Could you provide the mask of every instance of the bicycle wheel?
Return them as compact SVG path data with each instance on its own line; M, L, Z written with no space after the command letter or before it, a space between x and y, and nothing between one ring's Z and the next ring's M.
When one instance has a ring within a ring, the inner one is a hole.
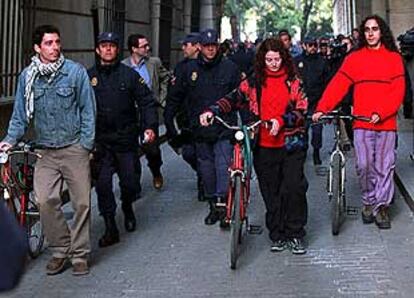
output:
M35 192L31 191L28 196L29 198L27 203L26 212L26 227L28 243L29 250L29 254L33 259L38 257L40 254L43 246L44 240L43 228L40 221L40 215L39 210L35 202L34 193Z
M332 231L332 235L338 235L343 214L344 210L344 198L341 190L342 188L342 176L341 161L340 156L336 155L333 160L332 167L332 192L331 205L332 203L331 209Z
M233 197L233 203L231 215L230 230L230 261L231 269L236 269L238 256L239 256L239 246L241 242L241 237L242 223L240 215L240 202L243 201L243 195L241 177L239 176L235 176L233 188L231 193Z

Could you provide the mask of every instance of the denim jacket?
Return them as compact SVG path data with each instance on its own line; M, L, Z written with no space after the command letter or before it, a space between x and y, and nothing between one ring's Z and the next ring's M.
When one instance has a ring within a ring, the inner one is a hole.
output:
M94 145L96 113L96 104L93 90L90 84L88 75L84 67L70 60L66 59L64 63L51 83L49 84L46 77L41 76L36 79L33 86L34 98L34 125L36 136L35 144L49 148L61 148L72 144L79 143L87 150L91 150ZM25 110L25 100L24 93L27 69L26 67L19 77L15 100L13 113L10 121L7 135L4 140L13 145L22 138L29 124Z

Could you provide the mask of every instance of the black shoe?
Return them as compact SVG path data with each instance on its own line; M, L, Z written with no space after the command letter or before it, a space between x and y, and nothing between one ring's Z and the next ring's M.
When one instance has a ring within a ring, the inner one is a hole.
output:
M273 242L271 246L271 252L279 252L283 251L287 248L287 244L285 240L280 240L280 239L278 240Z
M384 206L381 206L379 211L377 215L375 217L375 222L379 229L389 229L391 228L391 224L388 212L388 207Z
M136 220L133 209L132 204L133 203L122 203L122 209L124 213L124 223L126 231L131 232L135 231L136 227Z
M219 214L215 205L216 203L215 199L209 199L209 206L210 210L208 215L207 216L204 221L206 225L214 225L220 218Z
M119 232L116 225L115 218L114 216L104 216L104 218L106 229L104 235L100 238L98 243L99 247L105 247L110 246L119 242L120 241L119 236Z
M292 238L288 240L288 246L292 253L295 254L304 254L306 253L306 249L303 238Z
M321 165L322 163L320 158L319 149L314 149L313 154L313 161L314 165Z
M371 205L364 205L361 212L362 220L363 223L366 224L370 224L374 222L375 218L373 214L373 206Z

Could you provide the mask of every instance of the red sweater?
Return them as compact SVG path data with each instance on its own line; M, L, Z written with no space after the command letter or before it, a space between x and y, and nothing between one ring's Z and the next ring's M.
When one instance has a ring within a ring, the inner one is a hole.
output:
M382 46L377 50L366 48L351 53L344 61L342 65L327 87L315 110L326 113L334 109L347 92L350 86L354 85L353 103L354 107L353 114L370 117L373 113L377 113L380 117L380 122L376 124L360 121L354 121L354 128L360 128L364 129L392 131L397 129L396 116L399 108L403 100L405 89L404 69L402 59L398 53L392 52Z
M263 126L260 126L259 141L259 145L262 147L279 148L284 146L283 119L282 117L285 113L290 97L288 86L286 84L287 76L286 71L283 69L276 72L266 71L266 82L265 86L262 86L260 105L260 118L263 120L277 119L280 125L279 133L275 136L271 136L268 129Z

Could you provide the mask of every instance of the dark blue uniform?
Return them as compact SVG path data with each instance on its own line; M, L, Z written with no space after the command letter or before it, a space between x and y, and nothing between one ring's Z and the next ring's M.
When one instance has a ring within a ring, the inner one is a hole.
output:
M156 131L158 126L155 102L152 92L148 88L142 78L132 69L120 63L112 65L97 65L88 71L95 93L97 105L96 142L99 169L97 177L96 190L98 197L98 205L101 215L110 216L115 215L116 204L112 188L112 177L114 173L118 174L120 180L121 200L127 203L132 203L140 192L141 188L137 181L140 181L141 171L138 153L138 137L140 132L150 128ZM140 122L137 115L141 117ZM138 126L141 122L142 127Z
M309 55L304 53L295 59L295 62L298 70L303 81L303 85L304 91L308 98L308 112L311 116L317 104L323 93L330 76L328 65L325 59L321 55L317 54ZM319 150L322 146L322 124L312 125L312 135L311 144L314 149Z
M200 172L204 184L206 197L223 197L226 195L228 183L228 167L231 159L232 149L229 139L232 132L225 128L221 124L215 123L208 127L201 127L199 123L199 115L206 110L218 100L236 88L237 88L240 80L240 73L238 67L231 61L218 55L213 61L206 62L200 54L198 59L189 61L183 66L182 75L177 76L174 86L171 89L168 97L169 103L165 111L165 119L172 119L177 111L183 105L188 120L188 124L196 143L196 153ZM236 117L234 113L230 113L222 117L228 122L235 123ZM166 121L167 129L174 134L174 128Z

